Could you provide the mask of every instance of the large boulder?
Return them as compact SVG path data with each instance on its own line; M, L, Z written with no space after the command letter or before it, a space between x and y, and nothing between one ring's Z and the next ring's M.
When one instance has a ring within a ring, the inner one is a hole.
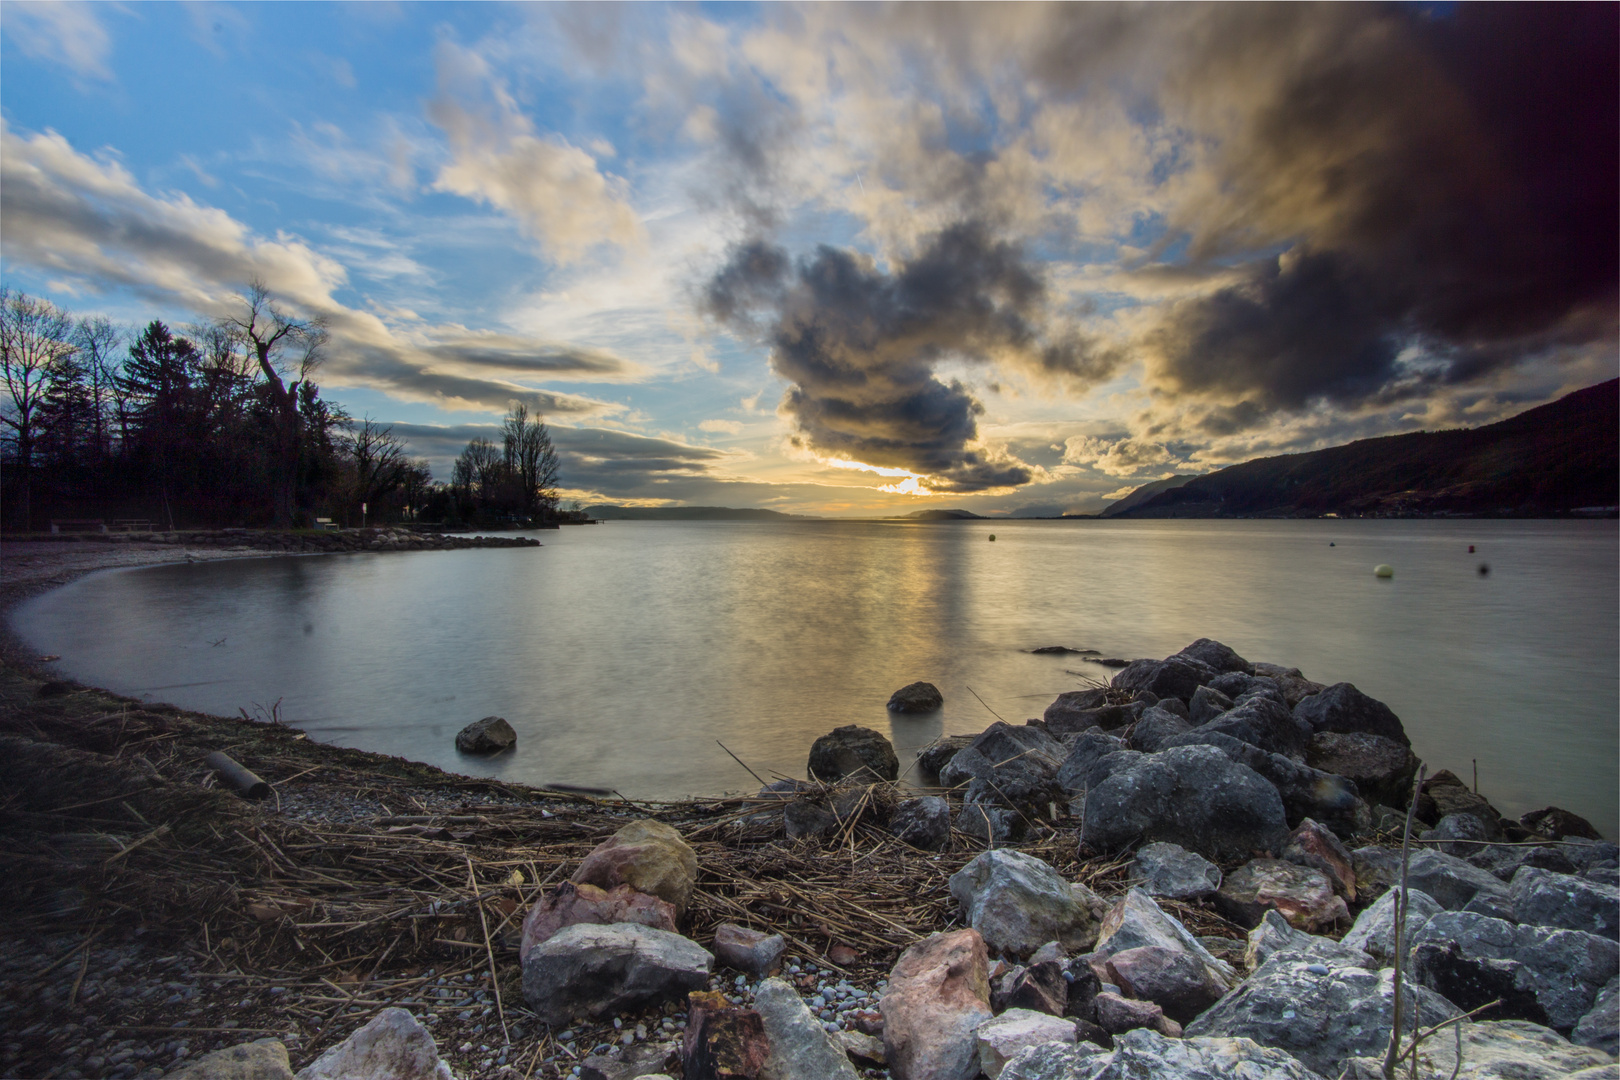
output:
M853 1068L841 1046L827 1033L792 986L780 979L772 978L764 981L754 991L754 1006L760 1017L770 1045L770 1054L765 1072L774 1080L857 1080L859 1073Z
M906 714L930 712L943 707L943 696L936 686L927 682L920 681L906 685L893 693L887 704L887 710Z
M1294 716L1308 726L1310 732L1365 733L1383 736L1408 746L1410 742L1399 719L1387 705L1362 693L1352 684L1346 682L1333 685L1300 701L1293 709Z
M981 853L950 879L951 894L960 903L963 919L982 936L987 947L994 953L1016 959L1025 959L1047 942L1056 941L1070 949L1085 951L1096 941L1098 928L1085 897L1046 862L1015 850L999 849Z
M330 1048L297 1074L297 1080L454 1080L449 1065L440 1059L432 1034L404 1009L387 1008L335 1047Z
M1077 1040L1075 1023L1060 1017L1014 1007L981 1024L977 1032L977 1046L980 1070L991 1080L998 1080L1007 1062L1025 1048L1052 1042L1074 1044Z
M1435 915L1413 935L1412 945L1457 943L1464 959L1516 960L1527 970L1529 987L1548 1016L1549 1026L1568 1033L1591 1008L1600 989L1620 971L1620 946L1615 941L1579 931L1532 926L1521 926L1469 912L1449 911Z
M1488 901L1492 909L1511 911L1512 901L1506 886L1493 875L1462 860L1439 851L1417 850L1411 852L1408 864L1408 885L1427 894L1447 910L1458 911L1474 903L1476 911ZM1367 847L1352 852L1358 892L1376 895L1400 882L1401 854L1398 849Z
M1099 731L1087 730L1067 739L1068 752L1056 775L1058 786L1066 793L1083 793L1086 789L1086 777L1097 762L1108 755L1128 750L1128 745L1124 738Z
M1142 842L1166 841L1216 860L1238 861L1258 850L1280 851L1287 841L1288 831L1282 802L1276 788L1251 769L1233 762L1222 750L1206 746L1179 746L1150 755L1113 754L1098 760L1087 773L1082 840L1095 851L1114 852Z
M1395 961L1395 929L1397 905L1401 890L1392 887L1358 915L1351 929L1341 941L1344 945L1360 949L1373 958L1378 966L1392 966ZM1446 910L1426 892L1410 887L1407 892L1406 915L1402 935L1405 946L1409 952L1415 935L1431 918Z
M1132 888L1106 912L1100 924L1098 938L1092 956L1105 963L1108 957L1128 950L1149 947L1185 953L1202 963L1213 980L1227 988L1237 979L1231 966L1213 955L1181 922L1165 912L1141 888Z
M583 923L602 925L624 922L632 922L674 933L677 929L675 907L671 903L622 885L609 891L590 884L577 884L565 881L548 897L534 904L525 918L522 927L520 956L526 956L533 947L567 926Z
M1393 1022L1394 1001L1393 970L1377 972L1351 967L1334 968L1279 956L1262 965L1247 981L1186 1027L1187 1037L1241 1037L1291 1053L1308 1067L1328 1077L1338 1077L1353 1058L1381 1055L1388 1043ZM1426 1027L1460 1016L1459 1010L1432 991L1406 983L1403 992L1406 1015Z
M1137 851L1130 868L1131 876L1140 880L1145 891L1151 896L1182 900L1195 900L1209 895L1220 889L1222 874L1218 867L1202 857L1175 844L1159 842L1146 845Z
M1277 859L1262 858L1253 860L1225 876L1220 889L1214 896L1214 903L1224 916L1248 929L1257 925L1268 909L1275 909L1293 926L1308 933L1320 933L1351 921L1345 900L1336 894L1327 875L1318 870Z
M895 781L899 774L899 763L890 740L877 731L856 725L845 725L813 742L808 761L808 771L811 778L833 783L846 777L854 777L867 781Z
M1217 977L1210 968L1186 949L1145 946L1113 953L1105 962L1112 982L1131 998L1153 1002L1161 1007L1165 1014L1179 1023L1188 1023L1221 998L1228 990L1226 981Z
M1597 996L1592 1007L1575 1026L1570 1040L1577 1045L1592 1047L1612 1055L1620 1054L1620 975L1609 981Z
M1545 1026L1549 1019L1535 992L1531 973L1517 961L1464 956L1458 943L1423 942L1411 950L1409 975L1418 984L1433 990L1455 1005L1481 1020L1522 1020Z
M1316 731L1305 745L1305 764L1324 772L1343 776L1354 781L1363 798L1371 802L1399 808L1407 806L1412 796L1413 782L1419 761L1406 744L1385 736L1362 732Z
M1148 691L1159 698L1172 697L1181 699L1185 703L1191 700L1198 687L1212 680L1218 673L1207 665L1194 660L1172 659L1163 661L1147 660L1135 660L1119 671L1110 682L1112 687L1132 692Z
M644 1005L674 999L704 987L715 962L713 955L688 939L672 933L631 923L607 925L578 924L565 928L530 950L523 962L523 994L530 1007L548 1024L561 1024L576 1016L599 1018Z
M967 783L966 801L991 803L1013 809L1028 808L1039 810L1062 795L1055 777L1069 750L1040 727L1025 725L1017 726L998 721L974 739L969 747L959 752L940 773L941 782L952 787Z
M977 930L965 929L947 933L937 933L909 947L897 960L879 1006L884 1020L883 1041L891 1074L898 1080L972 1080L979 1072L976 1036L979 1025L991 1017L987 950Z
M647 818L629 823L591 851L570 879L576 884L590 884L609 891L625 884L637 891L663 899L675 907L678 918L683 915L696 879L697 854L672 827Z
M1353 781L1309 767L1281 754L1266 752L1257 746L1206 725L1166 740L1166 747L1206 745L1218 748L1235 762L1253 770L1273 786L1282 800L1287 821L1296 824L1308 817L1327 825L1341 835L1355 835L1371 825L1371 810L1361 798Z
M1199 730L1225 734L1272 754L1280 754L1293 760L1302 759L1306 745L1311 733L1287 708L1279 699L1263 694L1251 694L1243 697L1230 708L1200 726Z
M1374 959L1360 949L1324 936L1313 935L1296 929L1277 911L1273 909L1266 912L1259 923L1249 933L1244 955L1244 964L1252 970L1273 959L1280 957L1335 967L1357 967L1371 969L1376 966Z
M1510 890L1514 911L1520 923L1579 930L1609 938L1620 939L1620 889L1572 875L1557 873L1531 866L1523 866L1512 878Z
M497 716L490 716L474 722L461 729L455 737L455 745L462 753L483 755L499 753L512 747L516 741L516 733L507 720Z
M1203 664L1219 673L1238 672L1250 675L1255 674L1255 665L1246 660L1225 644L1207 638L1200 638L1167 659Z
M889 829L896 836L908 844L926 850L938 850L948 842L951 825L951 807L946 799L936 796L923 796L901 801L895 808L890 818Z

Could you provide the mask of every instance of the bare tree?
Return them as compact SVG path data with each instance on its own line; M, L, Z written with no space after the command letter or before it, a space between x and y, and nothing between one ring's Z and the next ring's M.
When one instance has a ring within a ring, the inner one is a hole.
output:
M495 499L506 473L503 457L490 440L479 437L470 441L458 458L453 471L453 483L471 499L487 503Z
M84 368L87 387L92 405L93 465L100 466L110 453L111 433L108 428L110 414L119 418L121 437L127 437L126 393L120 385L118 361L114 358L125 337L124 330L103 316L82 318L75 326L73 340Z
M518 402L511 402L503 428L504 458L508 469L518 484L523 512L529 517L541 517L556 504L556 488L559 472L559 462L546 426L538 416L531 419L527 407Z
M351 502L362 505L375 502L399 489L405 482L412 465L407 456L404 442L393 434L391 428L380 426L368 417L352 427L347 442L355 473Z
M8 399L0 410L0 422L11 430L21 481L21 516L24 530L31 529L30 482L40 409L61 365L78 351L72 342L73 323L70 317L48 301L3 288L0 293L0 369Z
M273 525L283 528L293 525L298 472L303 446L303 418L299 408L299 389L322 359L321 350L328 340L324 319L297 319L276 306L265 283L255 279L242 298L242 309L222 322L240 333L248 343L265 383L274 413L272 459L274 463L273 490ZM283 375L294 376L289 383Z

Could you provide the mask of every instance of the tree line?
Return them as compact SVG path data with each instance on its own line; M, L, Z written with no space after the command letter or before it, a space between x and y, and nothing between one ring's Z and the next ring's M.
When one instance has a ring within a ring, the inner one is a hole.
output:
M329 337L321 320L298 318L279 306L263 284L253 283L228 317L174 329L155 319L142 328L124 328L103 317L76 318L48 300L0 288L0 519L8 530L42 530L53 520L149 521L163 528L239 526L310 527L323 517L341 525L409 521L478 525L542 523L556 513L557 457L544 423L515 402L503 425L501 444L475 438L462 454L449 483L435 483L426 460L413 458L391 429L324 399L314 378Z

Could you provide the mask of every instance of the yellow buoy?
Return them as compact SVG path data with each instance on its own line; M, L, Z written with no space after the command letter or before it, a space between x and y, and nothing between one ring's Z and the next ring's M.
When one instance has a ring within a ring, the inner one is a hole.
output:
M1374 575L1379 578L1392 578L1394 575L1394 570L1392 566L1388 564L1380 564L1374 568Z

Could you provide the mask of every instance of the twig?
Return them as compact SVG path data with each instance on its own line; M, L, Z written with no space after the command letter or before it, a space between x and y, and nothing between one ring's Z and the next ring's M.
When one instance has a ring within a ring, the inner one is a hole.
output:
M755 778L764 787L769 785L761 777L736 755L726 748L720 740L716 739L717 744Z
M1382 1067L1384 1080L1394 1080L1395 1068L1400 1058L1400 1040L1403 1017L1404 926L1407 912L1410 842L1417 804L1426 772L1426 766L1420 766L1415 781L1403 834L1400 890L1395 903L1393 995L1393 1020L1389 1046Z
M966 687L980 703L984 707L994 716L1005 724L1006 721L987 704L983 699L970 685Z
M511 1042L504 1015L504 1009L497 971L486 918L473 865L470 857L465 856L469 878L483 931L485 947L489 965L490 976L496 999L498 1016L502 1027L504 1041L509 1047Z

